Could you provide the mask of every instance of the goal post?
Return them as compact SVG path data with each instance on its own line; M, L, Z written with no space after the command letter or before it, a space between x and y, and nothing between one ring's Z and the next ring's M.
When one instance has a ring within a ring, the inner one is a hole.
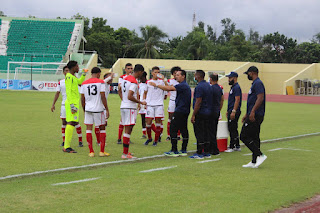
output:
M63 67L67 64L60 62L25 62L9 61L7 69L7 89L14 89L23 90L34 89L34 82L39 84L40 80L45 86L45 83L56 83L60 80L64 78L63 71Z

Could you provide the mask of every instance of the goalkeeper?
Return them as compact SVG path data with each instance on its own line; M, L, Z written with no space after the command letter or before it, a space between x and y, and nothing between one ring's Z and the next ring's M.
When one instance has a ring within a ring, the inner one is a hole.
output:
M79 72L79 67L77 62L75 61L69 61L67 65L69 71L66 75L65 81L66 93L65 110L66 108L66 118L67 124L65 132L65 142L63 150L64 152L73 153L77 153L76 151L71 148L71 143L73 132L73 131L75 127L79 121L79 108L80 96L78 87L80 86L85 79L86 72L83 72L80 78L78 79L74 74Z

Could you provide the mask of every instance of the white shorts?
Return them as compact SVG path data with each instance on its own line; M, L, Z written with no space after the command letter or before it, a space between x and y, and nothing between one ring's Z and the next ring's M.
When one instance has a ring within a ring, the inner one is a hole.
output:
M61 109L60 116L61 119L66 119L66 114L65 105L61 105Z
M135 125L137 116L137 110L135 109L120 109L121 113L121 121L120 123L125 126Z
M168 110L166 110L170 113L174 113L175 109L175 101L171 100L169 100Z
M105 125L105 119L106 121L105 117L104 112L99 112L95 113L91 112L85 112L84 124L87 125L91 125L95 124L95 126L98 126Z
M164 109L163 105L159 105L161 106L147 106L147 111L146 118L164 118Z
M147 110L146 112L146 106L145 105L141 105L141 109L139 110L139 114L146 114Z

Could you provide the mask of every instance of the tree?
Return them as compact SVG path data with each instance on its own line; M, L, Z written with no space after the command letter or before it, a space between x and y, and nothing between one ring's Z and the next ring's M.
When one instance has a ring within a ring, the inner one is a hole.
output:
M223 44L223 43L228 42L230 41L232 36L234 35L236 29L236 25L230 18L226 18L221 20L221 24L223 28L222 32L218 39L219 42Z
M214 43L216 43L217 39L217 35L216 31L213 31L213 28L209 25L207 25L207 31L206 36L207 34L208 39Z
M264 53L265 54L263 58L268 58L267 62L290 63L295 62L295 58L297 42L295 39L289 38L288 38L284 35L277 32L273 33L275 34L268 34L263 37L263 41L265 50Z
M188 33L188 34L181 42L178 46L176 50L176 55L183 57L190 60L200 60L204 59L207 55L209 51L211 44L203 29L199 28L200 27L195 27L192 32Z
M161 49L164 45L163 39L167 37L168 37L168 35L162 31L156 26L152 25L148 25L144 27L140 26L140 31L142 35L142 41L141 43L137 43L134 47L138 47L139 49L136 56L139 58L159 58Z
M133 47L135 43L141 43L142 41L142 39L138 37L137 33L134 31L130 31L129 29L122 27L118 28L120 29L115 30L114 34L116 40L120 41L121 45L120 53L119 57L132 57L132 58L136 56L136 51L137 53L138 49Z
M262 39L257 31L254 31L251 27L249 31L249 36L248 40L252 42L252 44L257 45L262 45Z
M0 17L6 17L6 16L3 11L0 11Z
M296 62L299 63L319 63L320 61L320 44L313 42L311 43L307 42L303 42L297 46L297 51Z
M313 43L317 43L320 44L320 33L317 33L317 34L313 36L312 41Z

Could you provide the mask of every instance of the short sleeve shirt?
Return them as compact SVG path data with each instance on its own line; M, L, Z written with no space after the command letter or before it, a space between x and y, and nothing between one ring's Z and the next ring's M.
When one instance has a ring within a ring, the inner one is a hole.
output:
M61 93L62 97L62 103L60 104L64 105L66 100L66 90L65 83L65 79L60 80L58 83L58 87L57 85L56 91Z
M235 97L241 96L240 97L240 101L239 105L237 109L237 113L239 110L239 113L241 109L242 97L242 92L240 87L238 83L237 83L233 85L230 90L228 100L228 109L227 111L229 112L233 110L234 108L235 101Z
M221 98L223 94L222 88L217 84L213 84L215 85L211 85L212 98L211 111L214 112L218 113L219 115L220 111L220 106Z
M147 89L147 94L146 98L147 106L163 106L164 104L164 100L165 92L162 90L156 87L150 85L148 82L153 82L157 85L161 85L163 86L165 85L163 80L156 80L150 79L152 80L147 81L147 86L146 91Z
M251 112L257 100L257 95L259 94L263 94L264 98L263 102L262 103L258 109L256 110L255 114L260 116L264 116L265 114L265 102L266 98L265 93L265 88L263 82L259 79L261 78L258 78L254 80L248 94L247 107L247 114L249 115Z
M197 97L198 98L202 98L202 100L199 111L197 112L200 114L206 115L210 115L211 113L211 106L210 106L212 103L212 98L210 85L204 80L200 82L199 82L194 91L193 105L193 109L194 109Z
M128 98L129 91L133 91L133 97L137 99L138 88L138 84L136 79L131 75L128 75L128 76L124 78L121 86L122 90L122 100L120 108L123 109L136 109L137 107L137 103L130 100Z
M188 114L190 113L191 97L191 90L189 86L185 81L182 82L174 86L176 89L177 95L175 101L175 106L176 104L175 111L176 112L182 113L184 114Z
M104 110L104 106L101 99L101 93L104 92L105 92L105 84L103 80L96 78L90 78L82 83L80 94L84 94L85 98L85 111L88 112L101 112Z

